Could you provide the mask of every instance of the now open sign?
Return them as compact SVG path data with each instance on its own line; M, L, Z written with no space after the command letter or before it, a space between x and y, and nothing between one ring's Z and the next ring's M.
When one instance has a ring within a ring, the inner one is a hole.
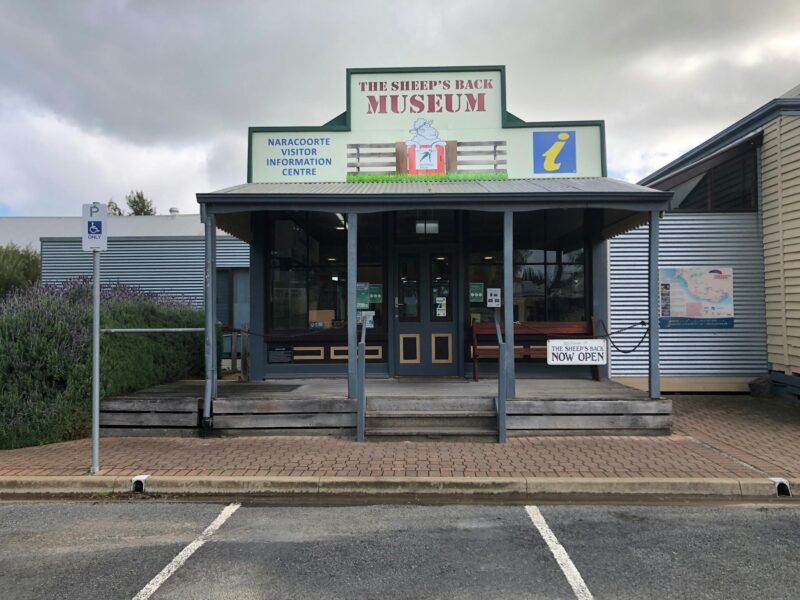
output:
M562 340L547 340L547 365L577 365L594 366L607 364L607 358L608 354L607 343L606 339L566 339Z

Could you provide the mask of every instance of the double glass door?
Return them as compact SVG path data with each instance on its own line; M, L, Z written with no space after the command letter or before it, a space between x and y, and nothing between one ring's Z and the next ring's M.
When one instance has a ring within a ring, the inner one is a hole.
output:
M406 248L398 247L396 257L395 305L397 364L397 374L403 376L450 376L458 374L456 345L457 307L458 302L456 256L451 248L427 246Z

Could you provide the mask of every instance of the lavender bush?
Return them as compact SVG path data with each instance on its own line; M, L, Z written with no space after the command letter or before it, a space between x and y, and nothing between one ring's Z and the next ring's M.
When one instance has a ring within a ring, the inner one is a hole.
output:
M0 449L48 443L85 436L90 429L91 407L91 288L89 280L79 278L60 285L46 285L16 291L0 300ZM201 373L203 369L203 334L103 334L101 341L101 398ZM101 327L202 327L204 313L170 297L154 295L128 286L115 285L101 287Z

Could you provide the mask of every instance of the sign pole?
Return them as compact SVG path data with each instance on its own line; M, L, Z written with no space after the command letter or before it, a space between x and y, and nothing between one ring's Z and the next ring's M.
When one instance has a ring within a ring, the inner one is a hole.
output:
M100 253L107 250L107 207L97 202L90 204L83 204L83 215L82 250L86 252L92 252L93 268L92 346L92 437L90 474L96 474L99 470L100 390Z
M100 470L99 459L99 437L100 389L100 254L99 250L93 250L93 312L92 335L93 348L92 371L92 440L91 463L91 473L95 474Z

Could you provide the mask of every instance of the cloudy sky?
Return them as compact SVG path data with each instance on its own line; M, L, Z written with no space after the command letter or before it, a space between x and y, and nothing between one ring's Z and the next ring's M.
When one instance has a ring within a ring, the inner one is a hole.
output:
M141 188L163 214L173 205L183 212L197 212L194 193L242 183L246 176L246 132L249 125L318 125L345 110L345 68L362 67L506 64L509 111L526 120L605 119L610 176L635 181L800 82L800 1L741 0L526 0L368 1L342 0L185 1L70 1L0 0L0 215L79 215L81 203L112 198L121 204L127 191Z

